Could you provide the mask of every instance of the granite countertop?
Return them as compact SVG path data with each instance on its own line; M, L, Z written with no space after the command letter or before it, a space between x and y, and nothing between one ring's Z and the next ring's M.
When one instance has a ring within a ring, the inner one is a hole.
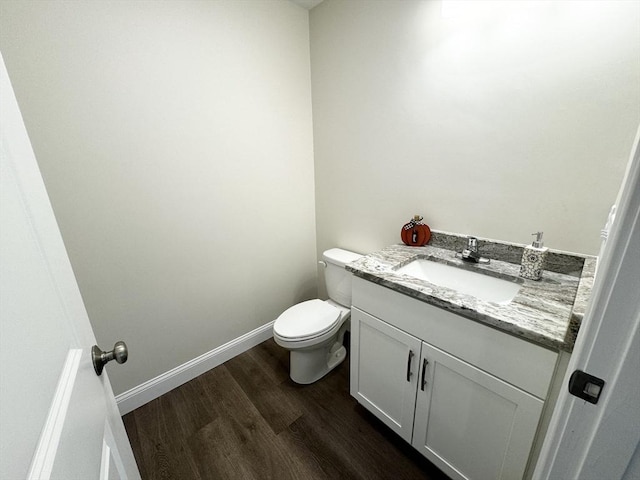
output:
M542 279L538 281L519 278L519 264L494 259L488 264L478 264L465 262L455 256L455 250L429 245L422 247L411 247L403 245L394 245L368 255L347 265L346 269L357 276L472 320L480 322L554 350L572 351L578 329L590 294L595 266L595 258L580 256L584 264L579 274L569 274L545 270ZM483 300L406 275L396 273L398 269L419 257L519 283L523 286L510 303L503 305Z

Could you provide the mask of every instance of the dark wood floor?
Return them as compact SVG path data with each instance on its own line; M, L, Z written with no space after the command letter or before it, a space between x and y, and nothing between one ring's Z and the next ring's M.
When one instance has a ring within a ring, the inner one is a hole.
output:
M348 394L349 359L320 381L308 386L295 385L288 377L288 352L269 340L125 416L124 421L143 479L367 479L420 479L443 480L447 477L364 409Z

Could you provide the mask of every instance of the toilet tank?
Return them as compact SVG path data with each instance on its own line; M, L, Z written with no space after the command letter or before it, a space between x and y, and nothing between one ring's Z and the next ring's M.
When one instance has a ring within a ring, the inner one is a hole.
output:
M362 255L349 251L337 248L333 248L323 252L323 259L326 263L325 276L325 282L328 294L330 299L346 307L350 307L352 295L351 284L352 274L345 269L345 265L362 257Z

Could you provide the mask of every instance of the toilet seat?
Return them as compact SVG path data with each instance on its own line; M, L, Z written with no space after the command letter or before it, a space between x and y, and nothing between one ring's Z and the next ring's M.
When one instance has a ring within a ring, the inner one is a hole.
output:
M285 342L299 342L319 337L340 327L342 314L341 310L326 302L318 299L314 299L297 304L291 307L281 314L275 322L273 328L274 334Z

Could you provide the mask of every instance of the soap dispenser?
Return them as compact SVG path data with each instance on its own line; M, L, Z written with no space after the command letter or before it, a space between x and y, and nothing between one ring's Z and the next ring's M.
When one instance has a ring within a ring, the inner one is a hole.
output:
M537 232L533 234L536 238L531 245L525 247L524 250L521 262L520 276L527 279L536 280L541 280L543 268L546 257L549 248L544 247L542 239L543 232Z

